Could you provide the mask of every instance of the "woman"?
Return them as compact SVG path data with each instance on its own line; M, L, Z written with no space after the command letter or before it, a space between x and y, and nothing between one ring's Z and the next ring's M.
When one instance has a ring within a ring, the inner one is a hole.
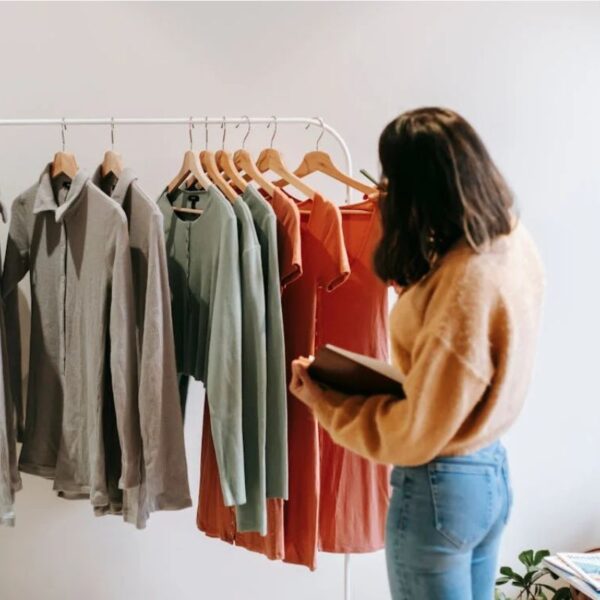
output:
M394 363L404 372L405 400L387 396L349 396L318 386L307 373L308 359L294 360L291 393L312 408L320 423L338 443L374 461L395 465L391 480L393 491L387 522L386 557L393 600L491 600L493 592L499 543L512 503L506 454L498 438L514 423L524 401L531 374L544 285L541 262L531 238L512 213L512 195L474 129L455 112L437 108L426 108L404 113L385 128L378 144L383 177L380 205L383 234L374 259L377 276L402 291L390 315L390 334Z

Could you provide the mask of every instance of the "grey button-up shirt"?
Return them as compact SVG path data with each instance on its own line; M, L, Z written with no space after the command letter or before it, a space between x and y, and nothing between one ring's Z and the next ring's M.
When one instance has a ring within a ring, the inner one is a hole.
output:
M175 213L165 190L158 200L158 205L163 214L169 275L172 298L172 311L178 371L204 382L211 422L211 427L224 502L227 506L244 504L246 500L242 424L242 369L241 354L242 320L238 234L235 214L231 205L213 184L207 191L179 192L173 203L187 205L187 198L195 196L203 213L192 220L185 220Z
M48 165L35 185L14 200L2 282L7 315L7 332L13 381L13 395L20 406L20 354L17 299L17 284L29 271L31 292L31 334L27 406L19 465L22 471L54 479L54 489L66 495L89 495L94 507L108 504L105 457L102 421L105 404L113 403L122 454L120 488L139 486L141 445L137 401L137 362L131 264L126 216L120 206L97 188L82 171L77 174L68 189L62 189L55 197Z
M156 204L142 191L132 170L124 169L116 181L111 175L103 177L99 166L93 177L93 182L124 209L129 225L129 242L131 252L136 323L139 378L138 402L143 450L142 476L143 482L139 488L125 491L124 508L125 519L140 527L144 527L150 512L158 510L175 510L191 506L178 385L171 314L171 306L162 214ZM119 448L111 448L114 453ZM112 465L116 461L108 459Z

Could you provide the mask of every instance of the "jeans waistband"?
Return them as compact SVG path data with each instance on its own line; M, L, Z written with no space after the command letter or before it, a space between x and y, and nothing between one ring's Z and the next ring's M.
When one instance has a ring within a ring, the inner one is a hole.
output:
M401 473L424 469L427 469L429 464L436 463L485 463L494 466L499 469L503 468L506 463L506 451L504 446L499 440L487 446L470 454L439 457L427 464L415 467L407 467L395 466L392 472L392 482L401 478ZM393 476L396 472L396 477Z

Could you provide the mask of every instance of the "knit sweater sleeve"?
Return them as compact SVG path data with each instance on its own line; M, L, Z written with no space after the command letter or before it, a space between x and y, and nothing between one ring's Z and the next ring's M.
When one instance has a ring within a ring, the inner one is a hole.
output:
M483 281L474 281L470 277L468 281L455 282L430 301L426 318L412 350L411 365L404 382L406 399L402 400L389 396L347 396L331 390L324 390L314 398L313 408L319 421L336 442L365 457L379 462L407 466L425 464L440 455L476 411L478 404L484 399L494 371L493 362L494 349L491 341L499 307L494 289Z

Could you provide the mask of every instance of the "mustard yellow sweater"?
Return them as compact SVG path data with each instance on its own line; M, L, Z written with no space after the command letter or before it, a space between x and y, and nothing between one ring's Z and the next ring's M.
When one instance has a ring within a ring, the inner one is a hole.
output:
M514 422L523 405L532 371L544 286L543 268L535 245L522 224L517 224L511 234L497 238L487 250L476 253L463 240L447 253L428 276L401 294L392 311L390 321L393 362L405 375L404 386L407 398L401 401L389 396L347 396L332 390L324 390L313 399L313 409L319 421L337 443L375 461L404 466L422 465L439 456L471 453L498 439Z

